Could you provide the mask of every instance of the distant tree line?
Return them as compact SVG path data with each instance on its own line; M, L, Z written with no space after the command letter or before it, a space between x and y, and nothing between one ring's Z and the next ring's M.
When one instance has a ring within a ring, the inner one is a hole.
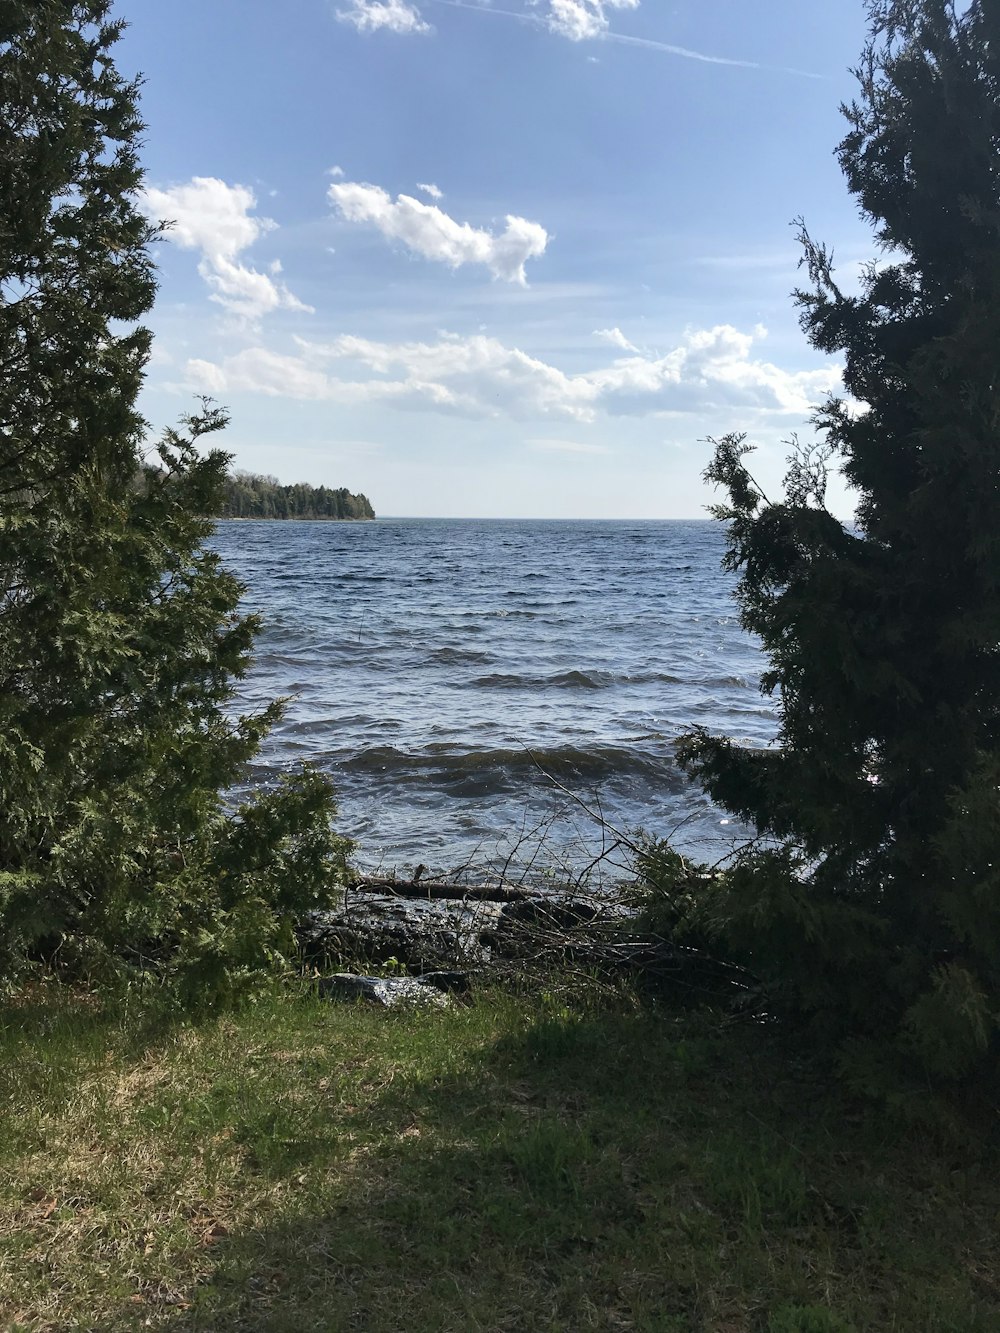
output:
M375 513L365 494L354 494L343 488L314 487L305 483L284 486L274 476L238 471L226 476L223 486L222 504L217 517L228 518L304 519L375 519Z

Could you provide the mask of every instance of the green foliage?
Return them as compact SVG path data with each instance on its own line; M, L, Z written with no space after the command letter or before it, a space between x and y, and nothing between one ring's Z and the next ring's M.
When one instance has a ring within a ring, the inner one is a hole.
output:
M308 772L230 813L222 794L238 784L280 707L242 718L233 709L235 685L248 666L258 621L237 611L242 586L203 545L221 497L229 456L198 444L225 425L225 415L209 405L163 436L154 461L139 458L146 426L134 408L150 337L132 324L150 305L155 291L148 246L155 233L134 204L139 185L137 86L117 75L111 53L123 25L110 21L108 0L53 0L40 4L7 3L0 18L0 459L0 974L12 975L26 958L48 955L91 973L152 966L204 995L224 993L277 956L287 916L326 899L340 878L347 846L330 831L332 803L326 780Z
M992 0L957 8L945 0L872 0L872 41L858 69L859 99L844 109L850 128L838 151L850 190L873 225L884 257L864 271L857 295L837 287L830 254L801 230L809 286L797 293L804 331L819 350L844 356L847 397L831 399L817 412L818 444L795 447L782 497L772 502L751 477L742 435L720 440L706 477L729 493L715 513L729 524L726 567L740 574L738 597L744 626L758 636L771 662L762 686L780 701L780 748L756 752L696 730L681 745L680 760L716 800L758 831L726 875L705 887L696 920L771 985L776 1004L811 1019L827 1040L845 1039L845 1068L867 1086L868 1076L850 1054L866 1047L891 1078L954 1080L983 1069L996 1048L1000 997L1000 783L1000 386L995 367L1000 335L1000 179L995 166L1000 127L1000 14ZM858 493L857 528L847 529L826 510L823 492L833 462Z
M225 478L222 501L217 515L227 518L309 519L372 519L376 516L369 501L364 494L353 494L344 488L313 487L307 484L282 485L276 478L238 470Z

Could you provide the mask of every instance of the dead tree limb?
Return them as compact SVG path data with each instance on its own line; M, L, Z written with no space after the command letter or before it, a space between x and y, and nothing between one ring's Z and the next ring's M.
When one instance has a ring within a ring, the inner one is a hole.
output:
M390 877L361 876L348 882L347 888L354 891L367 892L412 899L442 900L507 903L525 901L533 896L528 890L507 884L491 885L473 885L425 880L402 880Z

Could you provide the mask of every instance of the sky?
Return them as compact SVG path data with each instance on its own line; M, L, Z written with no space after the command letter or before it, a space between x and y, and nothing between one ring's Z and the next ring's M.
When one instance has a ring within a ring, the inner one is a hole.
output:
M840 279L849 287L877 249L845 186L835 156L866 30L863 0L406 0L145 0L121 0L116 11L131 25L117 50L120 70L143 75L145 212L173 224L156 251L161 287L149 321L156 340L140 407L157 430L172 423L206 393L232 413L222 444L240 469L365 492L379 515L644 519L701 517L714 496L701 478L714 437L741 430L759 447L751 466L764 488L777 488L791 435L811 436L810 410L839 385L839 364L806 343L790 293L800 279L794 219L834 248ZM848 517L851 498L835 478L830 507Z

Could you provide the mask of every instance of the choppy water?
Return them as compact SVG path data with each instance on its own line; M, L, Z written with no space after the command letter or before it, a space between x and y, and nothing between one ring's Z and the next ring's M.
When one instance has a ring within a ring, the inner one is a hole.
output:
M573 522L383 519L368 523L232 522L220 524L213 543L247 586L246 605L265 615L266 627L242 699L252 705L279 694L294 697L262 756L258 775L309 758L334 775L344 831L358 839L363 862L455 868L471 857L505 857L524 832L556 816L539 864L563 855L578 866L600 846L601 835L545 775L551 775L620 827L662 834L685 820L677 840L691 851L723 852L736 830L685 780L672 761L675 737L694 723L753 744L768 744L775 732L774 709L756 688L763 659L737 623L729 579L719 571L724 535L713 522ZM521 863L529 856L527 840L514 854Z

